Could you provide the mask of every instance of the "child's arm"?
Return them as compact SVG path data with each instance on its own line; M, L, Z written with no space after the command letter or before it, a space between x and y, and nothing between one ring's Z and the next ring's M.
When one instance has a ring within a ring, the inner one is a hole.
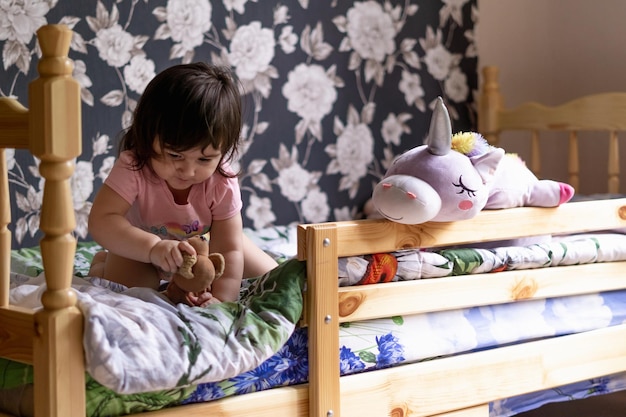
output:
M241 215L239 213L234 216L226 220L213 221L211 227L209 244L211 253L219 252L225 257L225 269L223 275L213 283L211 291L212 295L220 301L234 301L238 299L243 275L243 264L244 266L242 237L243 235Z
M154 264L166 271L173 272L182 264L183 258L181 250L195 255L195 249L187 242L181 242L174 240L161 240L158 236L140 229L131 225L125 216L130 208L130 204L111 188L103 184L96 196L89 217L89 231L94 240L106 249L120 256L141 262Z

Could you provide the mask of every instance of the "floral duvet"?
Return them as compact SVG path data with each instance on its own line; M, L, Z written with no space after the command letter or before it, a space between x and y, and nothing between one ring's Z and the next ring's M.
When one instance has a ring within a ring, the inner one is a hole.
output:
M342 374L361 372L466 352L487 349L500 345L567 334L615 325L626 321L626 290L455 310L343 324L340 329L340 358ZM462 248L433 251L404 251L392 254L395 263L384 257L353 257L340 260L340 285L398 280L443 277L458 274L506 270L528 267L536 268L557 265L621 260L626 259L626 235L608 234L581 235L515 248ZM199 382L192 373L186 374L191 385L181 384L174 388L156 389L146 393L120 393L88 374L87 386L88 416L116 416L188 403L201 402L286 385L307 382L307 333L305 328L279 328L283 338L274 338L275 352L264 350L267 358L244 372L208 382ZM508 416L552 402L626 389L626 373L581 382L556 389L494 402L491 406L492 416ZM0 360L0 371L4 377L0 382L0 409L15 401L14 395L32 381L32 369L26 365ZM267 230L255 237L262 246L285 259L291 258L295 233L290 227ZM288 289L289 296L297 298L304 276L304 270L298 261L288 260L280 267L299 284ZM32 275L39 272L36 265L36 254L21 251L13 268ZM77 258L77 274L88 265L89 246L80 248ZM258 291L253 288L243 289L244 299L254 299ZM296 302L288 315L294 321L299 310ZM267 277L276 286L281 278ZM382 268L372 268L372 262L378 262ZM268 304L257 304L265 309ZM98 288L99 282L90 283Z

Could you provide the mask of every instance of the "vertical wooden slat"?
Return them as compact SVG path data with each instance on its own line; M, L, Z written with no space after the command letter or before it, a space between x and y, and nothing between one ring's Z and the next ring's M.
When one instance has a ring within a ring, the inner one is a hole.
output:
M536 129L531 132L531 165L530 169L537 177L541 178L541 158L539 138L539 133Z
M77 417L85 415L85 400L84 357L82 345L82 316L76 305L76 294L71 288L76 241L72 234L75 224L70 178L74 170L74 159L81 153L80 85L71 77L73 63L67 56L72 35L71 31L64 25L48 25L39 29L37 33L43 56L38 65L39 78L29 85L29 146L33 154L40 158L40 173L45 180L40 225L44 235L40 243L47 288L42 297L43 309L35 314L34 371L35 393L35 417Z
M8 167L6 161L6 153L5 148L28 148L28 110L14 98L0 97L0 150L0 277L1 281L0 288L0 307L8 306L11 239L11 233L8 226L11 222L10 197L8 179Z
M337 278L338 276L337 249L338 242L336 225L331 223L316 225L306 230L307 249L307 300L309 308L309 413L309 417L340 417L339 350L339 328Z
M619 180L620 169L618 135L616 131L610 131L609 134L608 157L608 193L618 194L620 189L620 185Z
M569 131L569 144L568 163L569 183L575 190L579 190L579 176L580 172L579 163L579 157L578 136L576 131Z
M8 307L9 293L10 254L11 246L11 234L8 228L11 218L9 198L7 164L5 154L5 149L0 148L0 283L0 307Z

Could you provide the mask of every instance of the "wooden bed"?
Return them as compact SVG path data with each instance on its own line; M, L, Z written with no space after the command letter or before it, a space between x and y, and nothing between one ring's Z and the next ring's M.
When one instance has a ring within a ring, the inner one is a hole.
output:
M475 219L451 223L432 223L410 226L379 220L361 220L298 226L298 258L306 262L307 284L305 311L301 322L309 328L309 383L259 392L202 404L187 405L144 414L148 416L309 416L322 417L359 416L409 416L488 417L490 401L626 370L626 324L581 333L339 377L338 340L340 322L435 311L626 288L626 261L601 263L351 287L337 288L337 258L413 247L426 248L537 235L595 231L626 227L626 199L569 203L554 209L522 208L483 212ZM1 147L30 149L41 161L40 171L46 182L40 229L46 234L41 243L47 286L41 311L29 311L9 305L9 257L10 245L7 173L4 151L0 154L2 177L0 184L0 258L2 285L0 289L0 356L35 365L35 416L76 417L85 415L85 371L82 346L82 316L70 287L76 243L72 235L74 224L69 179L73 171L73 160L81 151L79 85L71 78L72 62L66 57L72 32L61 26L49 25L38 32L43 54L39 67L40 78L31 83L28 110L7 99L0 101Z
M580 180L580 156L579 136L581 132L602 132L608 136L608 157L606 161L607 189L600 191L615 194L620 192L619 176L620 178L619 143L618 132L626 132L626 92L611 92L589 95L555 106L548 106L535 102L528 102L514 108L506 108L499 86L499 68L494 66L485 66L482 71L483 82L479 107L479 125L478 130L492 144L497 145L500 140L500 133L507 131L525 131L529 133L530 145L530 156L529 167L540 178L542 169L540 142L540 133L547 134L551 131L567 132L568 136L567 166L568 172L567 181L578 191Z

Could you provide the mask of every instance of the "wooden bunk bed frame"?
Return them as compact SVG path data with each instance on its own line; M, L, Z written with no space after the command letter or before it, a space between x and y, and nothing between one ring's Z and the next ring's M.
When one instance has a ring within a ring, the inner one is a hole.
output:
M482 212L472 220L450 223L432 223L410 226L379 220L364 220L298 226L298 258L307 262L306 304L302 322L309 327L309 383L227 398L209 403L186 405L142 414L148 416L269 416L282 415L308 417L370 416L408 416L487 417L489 401L626 370L626 324L588 332L339 377L339 323L346 321L443 310L626 288L626 262L603 263L341 288L337 285L337 258L414 247L434 247L553 233L570 233L626 227L626 199L570 203L554 209L524 208ZM81 151L79 86L71 77L72 63L67 57L72 32L64 26L48 25L37 32L43 53L39 66L40 77L30 84L29 110L7 99L0 100L0 147L28 148L41 159L41 174L46 180L41 220L44 235L41 246L47 285L39 312L10 306L9 299L10 220L7 177L4 150L0 152L0 210L0 273L0 356L35 366L34 399L36 417L77 417L85 415L85 386L81 312L75 307L76 297L70 287L76 243L72 235L74 222L69 183L74 159Z
M579 146L579 133L586 131L605 132L608 136L607 183L607 192L614 194L620 193L620 169L618 132L626 132L626 92L610 92L589 95L572 100L557 106L548 106L535 102L528 102L514 108L506 108L499 86L499 69L495 66L485 66L482 71L483 82L479 106L479 122L478 130L491 144L498 145L502 131L526 131L530 133L531 147L529 166L537 176L541 178L540 132L558 131L567 132L569 145L567 157L568 181L575 189L579 189L580 171Z

